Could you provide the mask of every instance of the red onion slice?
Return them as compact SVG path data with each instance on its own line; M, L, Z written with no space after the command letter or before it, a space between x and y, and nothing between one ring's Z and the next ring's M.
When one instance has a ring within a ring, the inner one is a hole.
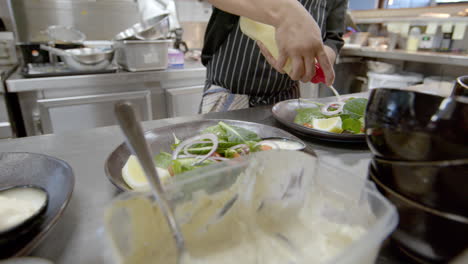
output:
M321 108L321 113L327 116L331 116L336 115L342 112L345 104L344 102L331 102L329 103L328 103L322 107ZM338 109L331 111L330 111L327 109L333 105L338 105Z
M173 153L172 158L175 161L178 157L180 152L183 151L186 146L191 146L195 144L199 144L198 142L205 140L209 140L211 141L213 145L211 150L206 155L202 156L197 156L201 158L196 162L193 165L199 164L208 158L217 150L219 141L216 135L211 133L207 133L207 134L198 135L185 140L179 144Z

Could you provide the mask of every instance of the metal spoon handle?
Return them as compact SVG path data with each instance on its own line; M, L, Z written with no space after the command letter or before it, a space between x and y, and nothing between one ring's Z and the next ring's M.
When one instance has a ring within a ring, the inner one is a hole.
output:
M68 56L71 54L66 53L64 50L56 48L51 47L41 44L40 47L40 49L48 51L56 55L63 56Z
M131 149L138 159L149 182L154 196L173 232L178 247L184 243L182 235L170 206L166 198L156 170L150 150L146 142L139 118L135 114L132 104L126 100L122 102L118 102L115 106L115 112L117 119Z

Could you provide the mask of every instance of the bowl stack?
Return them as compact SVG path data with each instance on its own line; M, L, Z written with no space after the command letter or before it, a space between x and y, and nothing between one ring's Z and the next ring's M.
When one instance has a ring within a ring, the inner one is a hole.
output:
M468 97L458 96L445 97L406 90L380 88L372 90L366 114L366 136L368 144L374 156L369 169L370 176L385 196L397 206L400 216L400 222L392 238L404 252L420 262L446 263L455 257L468 247Z

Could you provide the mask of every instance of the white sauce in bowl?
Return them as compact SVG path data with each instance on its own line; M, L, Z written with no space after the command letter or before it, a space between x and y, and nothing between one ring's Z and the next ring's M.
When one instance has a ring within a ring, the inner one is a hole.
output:
M261 145L266 145L272 147L273 149L290 150L302 150L306 147L302 143L298 142L297 141L284 138L273 138L271 139L266 139L262 141L261 140Z
M0 193L0 232L4 231L22 223L35 214L43 207L47 199L47 195L44 191L34 188L20 187L2 191Z

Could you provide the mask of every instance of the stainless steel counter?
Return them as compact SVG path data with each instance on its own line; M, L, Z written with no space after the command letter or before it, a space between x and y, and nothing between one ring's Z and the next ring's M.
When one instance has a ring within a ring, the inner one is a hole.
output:
M4 85L4 81L10 76L12 72L16 69L17 65L0 65L0 94L4 93L6 91Z
M463 66L468 67L468 54L443 53L439 52L426 52L420 51L416 52L412 52L404 50L392 50L394 51L379 50L367 47L357 48L350 48L344 47L341 52L339 56L354 56L372 58L392 59L399 60L417 62L448 65Z
M20 73L20 68L7 80L7 90L14 93L33 91L38 91L54 89L64 89L64 82L70 84L66 87L72 89L78 87L87 87L91 85L96 86L106 85L107 86L118 85L124 82L127 84L147 82L153 82L170 81L183 79L204 78L206 73L206 68L199 62L186 61L183 69L171 69L159 71L130 72L124 71L120 71L116 73L102 74L79 75L58 77L34 78L23 78Z
M7 96L5 94L6 90L5 85L5 81L12 72L16 69L17 65L0 65L0 139L5 138L9 138L14 135L12 127L12 122L11 122L6 100Z
M158 71L132 72L120 71L116 73L80 75L57 77L31 78L23 78L19 68L6 82L6 88L9 93L16 93L22 117L25 134L29 136L108 126L115 124L111 109L114 102L123 99L133 100L140 107L139 111L144 112L143 120L152 120L166 118L177 113L196 114L206 78L206 69L200 62L186 61L184 69L170 69ZM179 101L191 102L182 106Z
M66 161L73 167L76 179L75 189L69 206L55 228L40 246L34 251L33 255L48 258L59 264L64 263L103 263L102 236L103 231L101 223L103 216L103 209L116 194L118 190L106 179L104 171L104 163L110 152L124 140L118 127L113 126L60 135L50 135L17 139L4 141L0 141L0 147L1 151L18 152L32 152L41 153L57 157ZM322 142L318 140L302 138L308 143L308 147L315 151L317 155L325 161L353 173L366 177L368 163L371 155L366 146ZM256 122L269 125L280 126L272 117L270 107L259 108L189 117L185 117L145 122L144 127L148 129L189 121L211 118L235 119ZM396 259L392 249L386 247L380 257L378 264L391 264L402 263L401 260Z

